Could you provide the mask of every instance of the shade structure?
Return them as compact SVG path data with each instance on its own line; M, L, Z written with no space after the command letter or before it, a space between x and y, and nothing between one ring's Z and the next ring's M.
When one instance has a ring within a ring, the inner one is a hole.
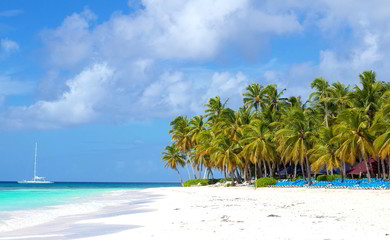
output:
M354 174L367 173L367 169L365 164L363 161L359 163L352 168L351 171L348 172L348 174ZM375 159L370 159L369 162L370 163L371 161L372 169L369 163L368 166L369 170L374 172L375 174L377 171L377 163Z

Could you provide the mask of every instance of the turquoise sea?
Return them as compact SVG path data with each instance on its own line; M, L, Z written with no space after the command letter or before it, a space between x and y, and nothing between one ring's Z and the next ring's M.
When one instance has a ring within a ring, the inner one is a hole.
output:
M71 202L75 199L86 197L95 197L108 191L119 190L131 190L151 188L162 187L176 187L181 185L178 183L105 183L67 182L58 182L50 184L20 184L16 182L0 182L0 214L5 211L27 210L50 206L65 204Z

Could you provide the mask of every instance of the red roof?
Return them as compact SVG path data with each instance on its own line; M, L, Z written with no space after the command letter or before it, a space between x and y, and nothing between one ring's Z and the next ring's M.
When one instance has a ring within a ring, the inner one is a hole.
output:
M351 171L348 172L348 174L355 174L366 173L367 171L366 165L365 165L364 161L362 161L352 168ZM377 168L376 163L377 163L375 159L371 159L370 158L369 163L370 161L373 167L375 173L377 170ZM370 164L368 164L368 167L370 171L372 170L370 166Z

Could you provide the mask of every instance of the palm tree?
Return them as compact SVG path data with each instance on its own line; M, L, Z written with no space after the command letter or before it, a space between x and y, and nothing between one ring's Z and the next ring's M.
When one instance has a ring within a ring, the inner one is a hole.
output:
M225 107L229 99L227 99L223 104L221 101L220 96L215 96L217 97L211 98L209 99L208 103L203 106L207 107L207 109L205 111L206 115L205 116L210 118L208 119L212 121L216 121L216 119L215 118L220 115L220 114Z
M212 145L211 152L211 158L215 166L220 169L224 171L228 171L234 175L234 171L238 166L242 166L243 162L239 156L239 154L242 150L238 142L233 140L227 136L221 134L215 138L211 144ZM226 173L225 176L226 178Z
M383 178L385 178L385 169L384 160L386 159L388 160L389 172L388 178L390 181L390 91L387 91L382 97L384 103L376 116L376 120L372 128L375 132L379 134L374 142L374 148L379 157L381 161L382 166Z
M214 166L212 161L210 157L212 150L212 143L213 143L216 136L212 130L213 129L203 129L198 135L196 139L197 143L196 148L196 158L200 160L206 167L206 171L208 175L213 175L212 172L211 168Z
M219 121L215 126L216 130L223 133L224 134L231 137L234 140L238 142L242 135L242 126L240 123L240 115L237 111L237 113L231 109L229 108L225 108L221 113Z
M275 84L270 84L272 85L268 85L264 90L266 94L266 99L268 107L269 110L273 112L278 112L280 111L282 106L286 103L287 98L283 98L281 97L286 89L281 90L283 91L278 92L277 87Z
M353 103L355 107L363 109L369 117L369 124L371 125L374 119L376 113L379 109L379 102L383 93L383 87L382 82L376 82L376 73L372 71L366 71L359 75L360 81L362 88L356 85L354 89L355 91L350 92L349 96Z
M336 83L333 83L329 90L331 94L331 103L336 106L337 106L337 112L339 113L343 111L348 105L350 101L348 97L349 93L349 85L347 86L339 82L334 82Z
M338 153L341 159L345 160L352 164L354 164L358 158L365 163L368 178L371 182L371 175L369 170L368 161L371 155L374 155L375 153L372 143L374 138L368 133L368 129L370 118L362 110L355 108L351 109L348 109L342 112L339 116L338 123L335 127L335 130L338 134L333 141L337 141L341 144L339 150L338 148Z
M178 174L180 178L181 185L183 186L183 181L180 173L178 169L176 168L179 166L184 167L185 165L185 158L180 149L176 144L177 143L172 143L172 145L170 146L166 146L165 148L165 152L161 153L163 154L162 160L166 162L164 167L168 167L176 171Z
M251 108L255 107L255 109L257 113L260 108L264 108L265 104L266 92L264 91L264 87L257 83L253 83L246 88L247 91L243 93L244 99L244 105Z
M244 136L242 140L241 139L241 144L245 146L242 151L242 155L250 159L250 160L255 166L255 183L257 178L257 169L256 164L260 164L263 161L274 161L276 153L275 152L275 147L272 142L272 135L266 123L256 119L251 122L251 123L244 128Z
M306 163L306 168L309 185L312 183L311 178L311 174L310 165L308 159L308 153L315 139L314 138L315 136L313 130L313 120L310 116L310 112L299 107L294 107L283 120L285 124L282 129L278 130L276 133L276 138L279 143L278 151L280 151L283 159L291 159L294 161L300 162L302 167Z
M344 162L340 165L340 160L337 155L337 151L339 147L339 142L332 142L331 140L335 137L335 133L333 127L323 127L321 129L319 138L317 138L317 141L313 148L308 153L310 157L312 164L313 170L319 171L321 169L325 166L328 171L329 169L332 173L334 168L338 168L341 166L342 182L345 176Z
M177 117L171 122L172 130L169 131L170 134L172 134L172 140L176 142L177 146L181 149L181 151L187 155L187 162L189 162L191 166L194 177L196 179L197 177L194 170L195 164L190 157L190 152L193 147L192 137L190 133L189 125L189 121L187 117L182 116L178 116L180 117Z
M311 93L309 99L310 99L314 101L317 105L323 107L324 113L324 126L327 127L329 126L328 120L329 114L329 108L328 108L331 97L330 99L331 94L330 87L328 81L323 78L318 78L314 79L311 85L312 88L317 90L318 91Z

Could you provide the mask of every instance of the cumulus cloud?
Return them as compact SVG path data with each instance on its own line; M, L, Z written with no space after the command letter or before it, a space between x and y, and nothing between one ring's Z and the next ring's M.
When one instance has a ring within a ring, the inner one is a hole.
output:
M308 95L310 83L313 78L322 76L332 81L340 80L351 84L355 83L359 72L369 69L377 70L380 74L390 74L389 61L384 57L390 54L390 13L390 6L384 5L382 1L347 1L273 0L263 1L241 0L145 0L140 1L129 1L129 7L135 10L128 14L115 12L107 21L97 21L98 17L90 9L71 14L56 28L44 30L41 35L44 49L43 59L47 72L38 85L40 100L29 106L8 108L3 120L22 125L33 121L35 127L58 127L97 121L127 121L134 118L165 117L180 114L200 114L208 98L218 95L228 100L232 107L241 104L241 92L254 79L264 84L273 83L288 90L287 95ZM258 76L253 76L248 68L222 69L215 70L209 63L220 62L240 62L254 61L262 55L272 38L289 36L295 34L303 37L313 31L327 42L326 47L318 51L317 58L309 61L284 64L281 58L255 72ZM14 45L12 52L18 49L20 45Z
M48 64L58 67L72 68L91 61L102 60L113 62L128 61L147 58L158 60L204 60L216 57L225 46L225 42L232 42L248 38L258 38L260 34L279 34L302 31L302 27L294 14L286 12L281 14L273 14L253 8L250 0L233 0L167 1L157 1L143 0L143 8L132 14L127 15L116 13L109 20L98 25L94 24L96 17L90 10L86 10L81 13L75 13L65 19L61 26L55 29L45 31L42 35L45 44Z
M93 66L85 69L79 74L66 82L68 89L57 99L53 101L39 101L31 106L14 107L9 110L7 119L3 119L7 124L16 127L25 127L54 128L74 124L79 124L88 122L98 117L98 113L99 103L103 100L107 98L106 94L113 94L109 92L110 86L114 80L114 72L110 67L105 64L97 64Z

